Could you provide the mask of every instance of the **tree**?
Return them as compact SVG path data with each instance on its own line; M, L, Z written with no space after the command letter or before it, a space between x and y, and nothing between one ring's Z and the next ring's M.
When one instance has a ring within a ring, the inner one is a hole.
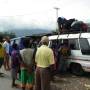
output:
M10 33L8 32L0 32L0 37L2 37L2 38L6 36L9 36L11 38L15 38L16 37L15 33L11 32Z

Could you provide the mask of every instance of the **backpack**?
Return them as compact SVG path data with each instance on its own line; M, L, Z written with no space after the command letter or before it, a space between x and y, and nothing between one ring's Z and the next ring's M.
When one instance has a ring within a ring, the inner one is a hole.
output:
M60 51L61 53L61 55L66 56L70 56L71 54L71 53L68 47L62 47Z

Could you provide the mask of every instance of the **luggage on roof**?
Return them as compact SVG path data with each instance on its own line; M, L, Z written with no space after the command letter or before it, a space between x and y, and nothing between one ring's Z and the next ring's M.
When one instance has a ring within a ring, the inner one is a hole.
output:
M60 17L57 19L58 26L60 33L76 33L81 31L82 32L87 32L88 27L87 24L82 21L79 21L73 18L68 20L64 18Z

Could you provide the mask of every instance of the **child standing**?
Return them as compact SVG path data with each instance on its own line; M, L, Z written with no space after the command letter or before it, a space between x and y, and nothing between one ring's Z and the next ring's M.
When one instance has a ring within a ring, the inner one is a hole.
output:
M12 47L13 49L11 53L11 69L12 83L12 87L18 86L15 84L15 80L17 79L17 75L18 71L20 68L20 58L21 60L18 48L18 45L17 44L13 44Z
M20 51L21 56L22 60L21 69L21 80L22 90L25 90L26 86L29 90L33 90L34 78L34 67L33 54L34 50L30 48L29 49L30 44L30 40L31 39L27 38L23 41L23 44L25 48Z

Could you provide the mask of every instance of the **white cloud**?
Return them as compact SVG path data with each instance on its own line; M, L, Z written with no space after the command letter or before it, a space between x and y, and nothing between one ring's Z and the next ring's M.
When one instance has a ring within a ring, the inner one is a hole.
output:
M3 0L5 1L1 0L2 1L4 1L0 3L0 12L2 12L1 15L3 16L4 15L8 16L17 15L32 14L39 13L49 9L51 7L52 7L53 2L50 0L46 1L48 0Z
M0 3L0 16L4 16L8 17L9 16L13 16L13 19L18 21L20 22L21 20L21 23L30 23L30 22L34 23L38 25L38 24L42 26L44 22L45 24L52 21L55 21L56 19L55 15L56 15L55 11L54 11L53 7L55 0L3 0L5 1L1 0Z
M64 16L62 15L67 16L71 17L70 16L76 17L74 16L79 17L80 17L80 14L82 17L82 14L86 15L88 17L90 16L89 10L90 6L89 2L90 2L89 0L0 0L0 16L10 16L21 15L25 15L30 14L31 16L35 16L37 13L37 18L39 13L40 15L41 13L41 17L44 13L44 17L46 16L47 18L47 16L50 12L54 12L54 10L50 10L57 6L58 7L60 8L59 13L60 17L61 15ZM89 15L87 15L88 13Z
M78 19L84 20L90 18L90 10L89 12L90 5L90 1L88 0L62 0L61 5L61 7L59 15L64 16L68 18L73 18L74 17Z

